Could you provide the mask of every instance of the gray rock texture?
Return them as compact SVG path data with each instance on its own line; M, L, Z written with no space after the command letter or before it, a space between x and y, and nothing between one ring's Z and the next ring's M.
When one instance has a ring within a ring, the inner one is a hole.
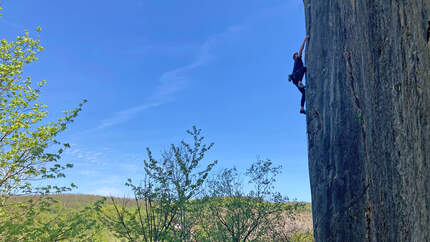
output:
M317 241L338 241L342 242L365 241L415 241L419 242L430 241L430 36L430 0L304 0L307 32L311 36L306 50L307 76L307 122L309 161L315 236Z

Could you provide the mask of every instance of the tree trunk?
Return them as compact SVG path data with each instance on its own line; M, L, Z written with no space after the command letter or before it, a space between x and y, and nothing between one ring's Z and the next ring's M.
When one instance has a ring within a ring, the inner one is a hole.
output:
M430 22L430 0L304 0L307 32L311 36L306 50L307 76L307 123L309 162L315 239L321 241L430 241L430 44L429 40Z

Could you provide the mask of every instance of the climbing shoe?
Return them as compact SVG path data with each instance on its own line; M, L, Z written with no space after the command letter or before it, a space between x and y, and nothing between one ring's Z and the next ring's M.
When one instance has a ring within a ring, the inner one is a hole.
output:
M300 110L301 115L302 114L306 114L306 111L304 110Z

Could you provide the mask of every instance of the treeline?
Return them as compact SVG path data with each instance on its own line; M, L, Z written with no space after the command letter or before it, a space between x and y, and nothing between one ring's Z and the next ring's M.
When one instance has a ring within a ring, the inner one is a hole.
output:
M284 226L286 221L290 220L295 210L288 206L286 197L275 191L273 186L280 171L280 167L274 167L270 160L258 160L249 167L244 174L239 174L235 168L224 170L216 176L208 176L217 161L209 162L203 169L196 169L214 144L203 144L204 139L200 134L201 130L194 127L188 133L191 137L192 143L187 143L183 141L178 145L172 145L170 149L162 154L160 159L155 159L148 148L148 159L144 161L145 169L145 177L141 185L134 185L130 179L127 184L135 195L133 208L111 198L109 209L104 208L105 200L96 205L96 209L103 224L121 238L126 238L130 241L158 241L162 240L173 241L289 241L293 231L287 231ZM250 186L246 190L240 178L247 177L246 185Z
M1 241L107 241L127 241L129 240L120 236L115 236L114 232L98 221L96 210L92 209L94 202L103 199L103 196L66 194L49 195L55 201L50 208L42 212L42 216L38 216L30 223L22 221L23 223L15 236L3 237ZM309 203L297 202L284 203L285 208L284 215L285 219L278 226L279 232L283 234L272 240L274 236L264 237L264 241L312 241L312 235L310 231L312 226L311 217L311 208ZM126 205L131 211L136 208L134 199L114 198L117 202ZM104 208L108 214L114 215L116 212L109 197ZM201 230L196 232L192 230L194 241L220 241L214 240L202 239ZM191 201L191 207L192 219L196 215L200 214L200 211L194 212L193 208L197 208L192 204L196 201ZM30 234L22 235L26 231L39 231L32 234L35 236L31 239ZM71 216L73 214L83 214L81 210L86 210L85 217ZM21 201L27 201L29 197L12 198ZM43 229L45 227L43 224L49 225L49 229ZM37 196L34 196L32 200L41 199ZM27 229L22 228L26 225ZM85 208L90 207L91 209Z
M55 186L54 179L65 177L64 170L72 168L72 164L60 164L61 154L71 145L58 141L57 137L75 120L86 100L81 103L77 108L64 112L64 116L53 122L47 122L47 106L39 101L42 86L46 85L45 80L34 84L31 79L23 74L24 67L36 61L38 53L43 50L39 40L31 37L26 30L24 34L11 41L1 39L0 45L0 240L6 241L108 241L114 238L120 241L310 241L313 236L309 233L302 234L286 230L287 222L293 219L300 203L287 203L287 198L274 190L275 179L280 172L280 167L274 166L270 160L257 160L242 175L234 168L226 169L218 174L211 174L217 161L205 161L205 154L213 148L213 143L206 144L200 130L195 127L186 132L190 135L191 142L182 141L178 144L174 144L157 158L147 148L147 157L144 162L145 171L140 181L135 182L129 179L126 184L135 196L133 200L111 198L98 200L78 208L67 208L52 195L70 191L76 186L72 183L68 186ZM245 184L240 178L248 178Z

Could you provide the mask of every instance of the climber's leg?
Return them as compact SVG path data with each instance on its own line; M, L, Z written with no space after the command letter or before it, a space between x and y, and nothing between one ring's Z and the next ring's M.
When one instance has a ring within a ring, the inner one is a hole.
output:
M302 95L301 100L301 106L300 113L306 114L305 113L304 106L306 97L305 96L305 88L297 86Z

